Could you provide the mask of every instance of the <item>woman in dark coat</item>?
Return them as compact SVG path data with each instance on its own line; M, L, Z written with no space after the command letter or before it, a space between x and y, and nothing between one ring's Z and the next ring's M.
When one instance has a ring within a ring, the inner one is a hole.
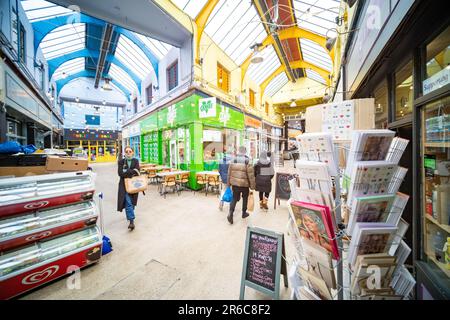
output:
M256 191L259 191L260 208L268 210L267 202L268 204L268 198L272 188L272 184L271 181L274 176L274 170L271 159L268 156L266 151L261 151L259 160L258 161L254 168L255 176L256 187Z
M130 222L128 228L132 231L135 227L134 222L135 216L134 212L134 208L137 204L138 197L138 193L132 194L127 194L124 181L125 178L131 178L134 176L139 175L139 170L140 168L138 159L133 158L134 151L130 146L126 146L124 152L125 150L125 157L118 161L118 174L120 178L118 192L118 198L117 209L120 213L124 208L126 212L127 220Z

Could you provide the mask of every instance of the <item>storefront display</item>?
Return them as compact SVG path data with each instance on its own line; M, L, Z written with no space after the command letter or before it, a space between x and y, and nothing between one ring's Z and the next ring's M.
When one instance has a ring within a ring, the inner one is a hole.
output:
M143 153L140 159L144 162L154 162L176 168L191 171L190 186L196 188L195 171L213 170L218 168L218 162L223 155L224 150L233 154L242 143L240 134L244 129L244 116L242 112L223 102L218 99L210 99L206 94L196 91L186 98L172 105L158 110L140 122L141 142Z
M423 213L422 217L423 221L424 253L428 262L438 267L442 272L443 277L445 277L448 284L450 280L450 271L445 260L445 246L448 238L450 238L450 97L447 97L425 105L422 110L423 124L422 132L423 182Z
M118 132L113 130L102 130L94 129L90 130L78 129L65 129L64 134L64 140L67 149L72 150L80 149L88 156L89 162L114 162L117 160L118 142Z

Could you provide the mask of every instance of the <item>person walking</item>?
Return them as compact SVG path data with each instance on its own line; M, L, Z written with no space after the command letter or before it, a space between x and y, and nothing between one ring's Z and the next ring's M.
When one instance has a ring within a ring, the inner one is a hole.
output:
M293 147L289 150L293 160L294 168L296 168L296 162L299 158L298 148L297 147L296 143L295 143L291 146Z
M255 191L259 191L260 209L268 210L268 200L272 187L271 181L274 176L274 169L271 160L266 151L261 151L259 160L258 161L254 168L255 176L256 187Z
M228 172L229 164L231 160L231 157L225 152L222 160L219 165L219 172L222 182L225 186L226 187L228 180ZM219 209L222 210L223 210L224 200L223 202L222 197L220 200Z
M118 194L117 211L121 212L125 209L127 219L129 222L128 230L129 228L131 232L135 227L134 223L135 217L134 209L137 204L138 197L138 193L132 194L127 194L125 186L125 178L131 178L134 176L139 175L139 170L140 168L138 159L133 157L134 153L133 149L129 146L126 146L124 151L125 153L125 157L118 161L118 174L120 178L118 190Z
M230 224L233 224L233 216L236 205L242 195L243 202L242 207L242 218L245 218L249 216L247 212L247 206L250 189L255 189L255 184L254 167L250 164L250 160L246 154L246 147L240 146L237 155L231 162L228 169L227 182L227 186L232 186L233 197L227 219Z

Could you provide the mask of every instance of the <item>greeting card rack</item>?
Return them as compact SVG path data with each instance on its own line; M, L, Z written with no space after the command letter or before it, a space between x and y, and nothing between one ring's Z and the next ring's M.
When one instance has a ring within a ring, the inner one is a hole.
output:
M342 209L345 208L349 213L351 211L352 199L348 199L348 190L353 189L357 190L358 196L396 194L406 174L407 169L398 166L398 162L405 148L395 148L395 144L390 146L388 156L396 159L388 164L394 167L391 176L385 180L377 181L378 184L367 182L356 183L349 178L346 174L345 169L340 169L338 163L340 152L343 152L346 162L349 160L350 148L337 143L333 143L333 158L331 158L330 152L299 152L299 159L313 161L325 160L324 162L328 163L329 159L334 159L337 170L333 180L334 194L334 208L331 208L334 214L335 222L334 238L326 240L336 240L339 256L339 260L333 260L333 270L336 276L336 291L331 298L340 300L357 298L351 292L352 278L354 271L348 260L349 251L351 247L358 252L362 244L351 245L351 235L347 234L346 225L349 221L343 221ZM294 243L297 250L297 255L293 260L293 265L297 267L303 263L308 263L303 253L302 243L300 239L299 229L304 229L303 226L298 226L291 214L289 221L289 232L294 235ZM401 235L397 229L391 240L384 244L387 249L382 252L388 252L390 248L395 247L397 251L404 240L404 233ZM389 215L393 217L391 221L397 225L406 204L400 205L394 202L390 208ZM312 189L320 190L320 187L317 189L317 183L308 181L307 184L308 189ZM404 269L403 265L398 265L395 270ZM398 273L396 277L397 283L400 276ZM292 199L287 203L290 209L290 201L296 199ZM360 157L353 155L353 159ZM291 194L295 196L295 191ZM391 283L394 283L394 278Z

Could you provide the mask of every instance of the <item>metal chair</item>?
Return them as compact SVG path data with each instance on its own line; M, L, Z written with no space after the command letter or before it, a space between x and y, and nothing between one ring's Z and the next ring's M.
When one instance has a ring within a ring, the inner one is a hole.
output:
M179 197L180 193L179 189L178 191L176 180L176 176L174 175L169 175L164 177L164 181L162 184L162 193L164 196L165 199L166 197L166 188L171 188L173 192L177 191Z
M155 169L147 169L148 179L149 179L149 183L157 183L157 173Z
M212 188L212 190L217 192L218 196L220 193L220 188L221 184L219 180L219 176L215 175L207 175L207 192L209 188Z
M206 187L207 182L204 175L198 175L197 174L196 179L197 184L201 186L200 190L200 192L203 188L208 189ZM206 191L205 196L207 195L207 190ZM194 195L196 191L197 190L194 190Z
M184 173L178 176L180 177L177 179L177 183L179 187L179 189L180 191L182 187L183 189L181 190L188 190L187 185L189 182L189 173Z

